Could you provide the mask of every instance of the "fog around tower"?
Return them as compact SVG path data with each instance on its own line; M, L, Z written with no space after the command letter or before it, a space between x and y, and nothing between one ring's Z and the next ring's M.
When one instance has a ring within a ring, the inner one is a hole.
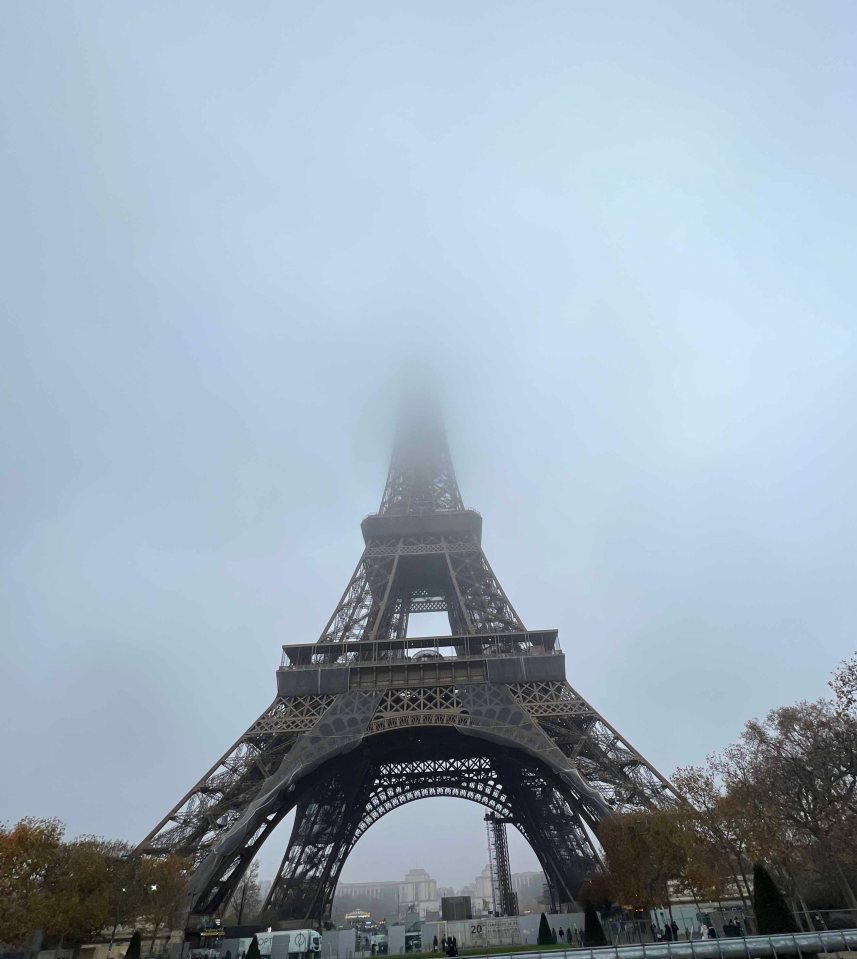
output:
M61 5L7 1L0 44L2 315L4 477L0 820L58 815L74 833L140 840L273 699L281 644L316 640L361 554L360 519L379 508L402 393L429 380L442 406L463 503L483 514L485 554L528 628L558 627L570 681L666 775L735 739L744 721L784 703L823 696L831 670L855 648L855 270L855 11L852 4L620 4L604 10L560 3L229 5ZM449 799L414 802L371 828L345 865L344 880L400 879L414 865L453 887L472 881L487 859L481 807ZM272 874L286 841L281 829L263 852L263 876ZM513 870L535 868L524 840L510 836Z

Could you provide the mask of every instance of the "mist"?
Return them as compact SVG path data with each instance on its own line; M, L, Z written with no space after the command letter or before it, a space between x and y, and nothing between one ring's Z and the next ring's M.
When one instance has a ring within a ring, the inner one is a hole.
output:
M55 4L7 1L0 47L2 321L3 469L0 820L56 815L81 832L139 841L272 701L281 645L318 639L362 551L359 521L380 504L400 396L428 378L440 397L463 501L483 514L485 554L528 628L559 628L570 682L665 775L733 741L745 720L780 704L824 696L830 671L855 648L855 269L855 9L852 4L617 4L605 9L558 3L226 5ZM345 866L344 880L394 879L420 865L446 886L468 883L488 860L480 806L426 799L387 816L363 837ZM286 842L282 829L264 849L263 875L272 875ZM515 836L512 869L535 868L531 850Z

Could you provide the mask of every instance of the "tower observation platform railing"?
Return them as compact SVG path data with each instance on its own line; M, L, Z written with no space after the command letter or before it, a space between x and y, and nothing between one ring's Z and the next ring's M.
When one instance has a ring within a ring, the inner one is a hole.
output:
M560 681L565 678L565 665L556 630L530 631L351 641L347 642L284 645L281 666L277 673L279 696L302 695L314 692L341 692L347 689L436 685L455 683L506 683L553 680Z

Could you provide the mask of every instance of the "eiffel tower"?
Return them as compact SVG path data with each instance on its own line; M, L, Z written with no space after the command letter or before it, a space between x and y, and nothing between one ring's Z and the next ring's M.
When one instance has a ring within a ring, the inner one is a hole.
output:
M380 509L360 524L366 546L343 595L316 643L284 646L274 702L157 825L135 851L142 856L188 856L195 866L188 887L187 926L222 910L265 840L289 812L296 811L290 839L264 908L274 908L284 925L322 923L329 917L335 887L348 854L367 829L392 810L424 797L448 796L473 800L521 831L542 864L554 909L573 904L584 877L602 869L594 837L601 821L612 813L673 804L676 794L668 781L565 680L565 662L556 630L527 630L490 566L481 546L482 517L462 503L439 411L429 403L400 420ZM442 611L448 615L450 635L416 638L407 636L410 615Z

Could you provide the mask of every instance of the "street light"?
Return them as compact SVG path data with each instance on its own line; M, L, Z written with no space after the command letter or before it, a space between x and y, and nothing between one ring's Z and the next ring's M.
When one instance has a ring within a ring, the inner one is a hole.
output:
M112 956L112 951L115 940L115 934L118 927L122 903L132 876L132 858L130 853L125 853L118 857L122 865L119 869L120 877L121 882L123 877L126 885L120 887L120 894L117 898L114 913L114 921L108 951L108 959Z
M114 945L116 929L118 928L119 920L119 912L123 898L127 890L124 886L119 889L121 894L118 899L115 911L113 929L112 927L110 942L108 948L108 957L112 955L112 950Z
M159 927L157 925L153 934L149 952L149 954L151 957L154 953L155 944ZM155 893L158 888L157 884L149 884L149 889L150 893Z

